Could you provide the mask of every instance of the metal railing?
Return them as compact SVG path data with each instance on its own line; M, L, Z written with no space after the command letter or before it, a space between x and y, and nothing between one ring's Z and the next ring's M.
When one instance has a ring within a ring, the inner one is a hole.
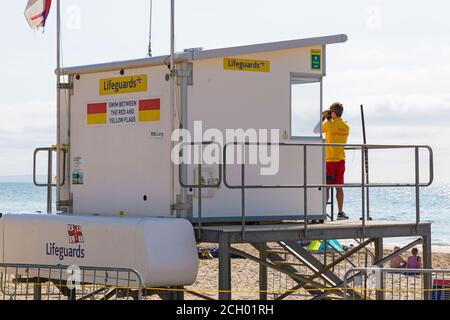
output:
M202 189L215 189L219 188L222 184L222 163L218 163L218 168L219 176L215 184L205 184L201 182L202 172L202 160L197 165L197 184L189 184L183 181L183 170L187 170L187 164L183 164L179 166L179 173L178 175L179 179L179 183L182 188L193 189L197 189L198 193L197 202L198 200L198 220L199 234L201 234L202 224ZM220 160L222 155L221 153L222 151L221 145L216 142L210 141L208 142L196 142L186 143L182 144L192 146L199 145L199 152L202 154L203 146L207 146L214 145L218 146L219 153L218 156ZM201 156L200 154L200 159L202 159Z
M343 288L347 291L346 299L358 299L362 296L368 300L450 300L450 269L417 269L395 268L386 268L370 267L368 268L353 268L347 271L344 277Z
M244 236L245 232L246 218L246 190L253 189L303 189L303 210L304 230L305 236L308 228L308 189L315 188L332 188L336 187L349 188L361 188L362 192L361 197L362 209L361 216L363 235L366 224L366 191L370 188L395 188L400 187L411 188L415 188L415 197L416 221L417 229L420 222L420 188L430 186L434 178L433 152L432 148L426 145L379 145L357 144L298 143L242 142L234 142L223 145L222 162L218 164L219 168L219 175L218 183L211 185L205 185L200 182L202 163L196 164L198 166L199 184L188 184L181 179L182 166L187 166L184 164L179 166L180 174L179 184L184 188L197 188L199 196L198 199L198 218L199 232L201 232L202 222L202 202L201 189L210 188L219 188L223 179L225 186L230 189L241 190L241 230ZM283 185L279 184L266 185L260 184L248 184L245 179L246 162L240 164L241 169L240 173L241 179L240 184L233 185L228 181L227 172L227 166L232 164L227 163L227 151L230 146L239 146L243 147L252 145L259 146L263 145L268 146L276 146L290 148L297 148L303 150L303 183L297 184L287 184ZM307 181L308 165L308 151L312 148L320 148L324 149L327 147L343 147L347 150L361 150L361 183L348 183L342 184L310 183ZM368 183L366 179L368 161L366 161L366 156L369 150L400 150L414 150L414 171L415 183ZM419 156L420 150L424 150L428 151L429 158L428 167L428 182L420 182L420 171ZM217 142L194 142L189 145L201 144L202 145L217 144Z
M106 267L76 266L49 265L29 264L0 263L0 300L96 300L125 299L134 299L138 300L142 299L144 287L141 275L134 269Z
M52 188L57 186L52 180L53 178L53 152L56 152L56 147L44 147L42 148L38 148L34 150L33 157L33 182L35 186L42 187L47 187L47 213L52 213ZM47 183L37 183L36 171L37 155L41 152L48 152L47 171ZM67 151L63 148L60 150L63 152L62 179L60 183L60 187L61 186L65 185L66 177L66 165Z
M408 187L415 187L416 213L416 223L418 228L420 221L420 188L430 186L434 180L433 152L431 147L424 145L378 145L356 144L332 144L294 143L269 143L271 142L255 143L248 142L242 143L235 142L226 144L223 151L223 177L225 186L230 189L237 189L241 190L241 211L242 233L245 234L245 191L248 189L303 189L303 201L304 231L306 236L308 225L308 202L307 191L311 188L331 188L335 187L352 188L361 188L362 192L362 222L363 234L366 223L366 205L365 192L367 188ZM245 163L241 163L241 184L232 185L228 182L227 175L227 148L230 146L239 146L247 146L254 145L258 146L262 145L271 146L275 145L280 147L301 148L303 151L303 184L267 185L245 184ZM343 147L347 150L361 150L361 183L329 184L311 184L307 182L308 164L308 148L314 148L338 147ZM415 166L415 183L367 183L365 166L367 165L365 157L366 151L371 150L381 150L404 149L414 150L415 156L414 164ZM429 180L425 183L420 183L419 157L419 153L421 149L427 150L429 154Z

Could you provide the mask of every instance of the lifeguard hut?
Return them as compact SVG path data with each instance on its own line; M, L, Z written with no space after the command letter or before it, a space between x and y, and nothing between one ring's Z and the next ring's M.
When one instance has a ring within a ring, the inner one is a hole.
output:
M231 131L237 143L251 141L252 135L258 134L256 141L273 142L322 143L321 130L313 130L321 122L322 100L322 80L326 73L326 45L347 41L346 35L330 36L211 50L188 50L175 56L176 87L174 108L171 107L171 85L168 64L168 56L79 67L65 68L62 72L68 79L61 103L61 142L70 147L67 157L66 176L68 181L62 186L58 202L60 210L78 215L92 214L107 215L184 217L196 221L199 217L196 188L183 188L182 185L199 185L198 164L202 164L200 180L204 186L201 218L205 221L225 221L240 220L240 192L224 186L210 187L221 180L220 165L225 166L220 155L213 165L191 161L179 170L173 165L172 150L175 146L172 135L173 129L186 128L191 134L190 142L201 143L213 140L223 148ZM248 195L246 214L248 220L304 219L303 200L298 189L284 190L265 190ZM300 152L280 147L278 158L269 159L280 163L254 163L253 170L247 173L246 179L254 183L277 184L299 184L303 179L303 158ZM309 154L308 181L319 184L324 182L323 148L311 148ZM308 190L308 220L325 220L324 193L322 188ZM240 165L226 166L227 175L222 178L232 184L240 183ZM180 150L192 147L192 158L209 146L183 145ZM264 176L260 174L263 168L274 173Z

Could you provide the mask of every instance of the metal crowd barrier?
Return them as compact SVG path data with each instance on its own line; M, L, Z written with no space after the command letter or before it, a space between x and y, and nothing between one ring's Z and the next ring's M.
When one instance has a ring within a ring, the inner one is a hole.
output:
M125 268L94 267L88 266L73 266L26 264L0 263L0 300L113 300L129 300L127 299L142 300L144 287L142 278L138 272L134 270Z
M386 268L370 267L368 268L353 268L347 271L344 277L343 288L347 291L346 299L352 300L362 296L368 300L450 300L450 269L416 269L394 268ZM426 281L432 281L428 285Z
M329 270L343 280L344 275L352 268L364 265L366 263L371 265L375 262L375 258L372 252L366 248L356 252L347 258L342 260L341 262L337 262L339 258L343 257L343 253L340 252L330 244L325 241L325 249L321 252L311 252L309 253L324 265L334 264ZM289 291L299 283L287 275L272 269L268 269L268 285L271 297L275 300L277 300L288 296L307 300L311 299L311 294L305 290ZM283 264L287 263L290 267L295 268L298 273L309 277L314 276L316 272L307 267L304 263L299 263L299 260L289 254L281 247L273 247L268 251L278 253L282 259ZM330 287L323 278L317 277L315 281L323 284L324 289ZM339 288L335 290L339 293Z

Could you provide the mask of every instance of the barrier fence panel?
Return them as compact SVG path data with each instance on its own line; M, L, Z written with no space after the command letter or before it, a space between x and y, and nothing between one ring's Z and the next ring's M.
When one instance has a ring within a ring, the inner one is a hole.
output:
M268 269L268 286L269 296L273 299L287 299L304 299L308 300L312 298L311 292L303 288L296 290L291 290L297 286L296 281L287 275L272 269ZM332 266L329 270L342 280L344 276L351 268L367 265L371 265L375 263L373 253L366 249L357 252L340 262ZM309 277L317 272L311 269L290 254L283 250L283 248L275 245L271 245L268 253L274 253L280 255L281 261L274 263L295 268L296 273ZM310 252L312 256L322 263L325 266L334 263L337 259L341 257L343 253L337 251L329 246L326 251ZM331 290L330 286L322 277L316 276L315 281L323 284L324 289ZM337 288L336 292L340 292Z
M450 300L450 269L415 269L393 268L384 268L371 267L367 268L352 268L344 275L344 287L347 292L346 299L357 299L355 295L363 296L368 300L375 300L378 294L382 296L383 300L423 300L427 299L438 300ZM426 283L427 279L431 279L431 285Z
M112 300L126 300L133 299L138 300L142 299L143 284L142 277L135 270L123 268L95 267L35 265L17 264L0 264L0 300Z

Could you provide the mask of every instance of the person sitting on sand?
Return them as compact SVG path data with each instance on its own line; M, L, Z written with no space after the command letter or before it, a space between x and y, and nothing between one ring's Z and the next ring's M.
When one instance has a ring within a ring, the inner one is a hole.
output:
M422 260L420 256L418 256L418 254L419 250L417 248L413 248L412 251L412 256L409 257L407 261L407 268L414 269L421 269L423 268L422 264Z
M393 268L405 268L407 264L407 261L399 254L398 253L390 262L390 267ZM401 249L397 246L393 248L395 253Z

